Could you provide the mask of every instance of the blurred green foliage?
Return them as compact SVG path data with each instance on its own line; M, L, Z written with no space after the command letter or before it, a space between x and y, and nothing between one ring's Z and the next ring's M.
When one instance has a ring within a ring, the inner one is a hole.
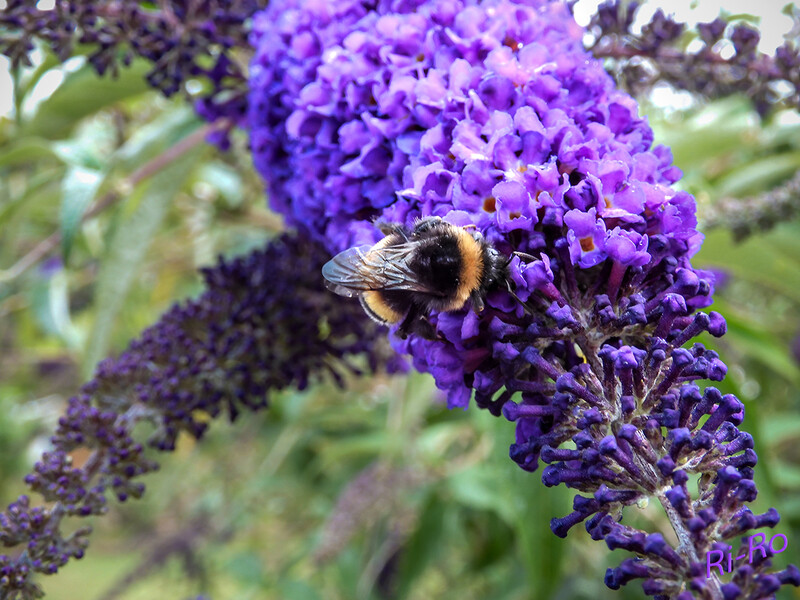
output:
M537 475L520 471L506 456L514 425L477 410L447 411L427 375L351 379L345 391L324 384L302 393L286 393L264 414L245 414L234 424L218 422L200 445L184 439L174 454L159 457L163 470L148 479L144 500L115 506L99 521L86 558L43 583L50 600L184 598L205 594L212 598L312 600L402 598L412 600L439 598L514 600L640 598L638 583L616 593L603 586L604 569L624 559L576 527L565 541L550 534L549 519L570 512L571 494L565 489L545 489ZM33 106L31 92L55 64L49 56L36 69L15 74L15 115L0 122L0 500L7 503L24 489L21 478L42 451L64 405L101 358L122 348L171 304L200 290L197 268L214 262L216 254L238 254L262 243L282 227L279 219L266 209L261 182L251 169L244 136L236 132L232 151L223 154L201 142L205 127L182 99L168 101L145 87L138 64L115 80L99 79L79 60L72 60L56 92ZM730 275L713 306L728 318L729 334L721 340L709 340L730 367L723 389L738 394L748 406L745 428L757 438L759 498L753 510L779 507L790 549L781 558L800 557L800 367L790 348L800 329L800 224L791 222L735 246L728 231L711 231L697 261ZM793 175L800 165L800 122L795 115L779 115L762 123L745 100L734 97L676 114L645 106L659 142L671 146L685 177L681 183L704 204L724 196L759 193ZM663 514L649 506L637 517L650 529L667 529Z

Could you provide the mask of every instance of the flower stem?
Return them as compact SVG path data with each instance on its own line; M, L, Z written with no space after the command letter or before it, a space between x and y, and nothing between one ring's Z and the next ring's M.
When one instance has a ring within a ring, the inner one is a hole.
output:
M701 561L691 536L684 523L683 520L662 490L657 490L656 496L661 504L677 536L679 543L677 549L679 553L684 555L690 563L697 563ZM722 600L723 597L720 582L715 574L708 579L708 587L712 593L712 600Z
M145 164L120 183L117 190L113 190L107 193L85 212L82 218L82 222L86 222L116 203L125 196L120 190L130 190L144 180L154 175L204 141L207 136L214 132L231 126L230 120L222 119L213 123L207 124L185 137ZM45 257L58 247L61 241L61 232L54 232L35 246L31 251L6 270L0 270L0 282L14 280Z

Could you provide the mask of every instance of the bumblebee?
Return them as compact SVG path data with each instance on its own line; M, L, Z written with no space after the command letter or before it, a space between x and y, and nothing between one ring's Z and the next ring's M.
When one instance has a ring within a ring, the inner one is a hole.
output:
M483 310L485 295L505 280L508 259L487 243L479 232L448 223L437 217L430 217L418 221L411 230L399 225L378 225L385 237L375 245L350 248L337 255L323 266L322 273L329 289L340 295L348 297L358 296L366 313L380 324L399 324L397 334L404 339L411 332L431 339L435 332L426 318L431 311L445 312L462 309L469 301L477 312Z

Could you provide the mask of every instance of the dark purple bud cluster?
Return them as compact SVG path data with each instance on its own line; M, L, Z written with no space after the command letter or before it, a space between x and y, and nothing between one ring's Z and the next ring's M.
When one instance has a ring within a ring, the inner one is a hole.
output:
M27 496L22 496L0 515L0 543L17 551L15 556L0 555L0 597L10 600L39 597L33 574L53 574L71 558L81 558L88 543L88 527L65 536L62 522L67 518L105 514L109 493L121 501L142 496L144 489L140 476L159 468L133 434L136 423L147 421L156 426L148 444L160 450L172 450L181 431L200 439L210 419L225 413L233 420L241 411L266 408L269 394L291 386L303 389L311 380L329 376L341 384L346 373L403 368L403 364L381 339L379 327L365 316L359 306L342 302L324 290L319 272L327 256L324 250L297 235L284 235L263 249L204 270L206 290L199 298L176 305L117 358L101 362L93 378L70 403L52 440L53 446L25 479L32 492L39 494L47 505L33 506ZM73 465L72 452L79 449L90 450L90 458L80 466Z
M800 49L796 41L786 41L771 57L756 50L760 37L758 31L745 24L729 24L721 18L697 26L698 38L702 45L698 50L689 52L684 49L686 26L667 16L659 9L638 34L631 30L638 4L612 0L601 5L590 23L589 30L595 37L590 49L595 56L612 60L611 68L617 80L635 95L641 95L661 81L708 98L719 98L738 93L748 96L762 116L777 106L800 107ZM724 54L726 47L734 49L731 55Z
M732 232L735 240L740 241L755 233L768 231L777 225L793 218L800 210L800 174L796 174L792 178L775 188L761 194L746 198L722 198L711 204L704 204L700 218L706 229L722 227Z
M207 119L228 118L237 123L246 109L246 74L243 66L232 56L236 49L247 47L248 24L253 12L266 5L266 0L172 0L168 2L146 3L128 0L116 1L56 0L53 8L44 10L35 2L27 0L7 0L6 6L0 13L0 53L9 57L13 67L30 64L30 54L38 41L64 61L73 55L77 44L89 48L88 60L99 74L116 73L121 65L127 66L138 57L153 65L147 77L150 84L168 96L180 91L187 80L198 79L206 85L199 108Z

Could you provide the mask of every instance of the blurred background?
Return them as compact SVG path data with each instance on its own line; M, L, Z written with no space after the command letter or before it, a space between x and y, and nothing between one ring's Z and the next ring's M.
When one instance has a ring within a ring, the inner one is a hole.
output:
M569 490L544 488L537 474L521 472L507 457L515 426L476 409L447 411L429 376L414 375L351 379L345 391L328 384L279 396L269 411L215 424L200 445L183 438L175 453L159 456L161 471L144 479L148 491L142 500L112 505L108 515L97 520L87 556L43 583L49 600L177 598L321 600L399 598L522 599L623 599L643 597L639 582L615 593L603 585L604 570L626 558L574 527L565 541L552 536L548 520L572 511ZM12 74L0 67L0 380L0 501L7 504L25 489L21 479L44 450L67 399L89 378L98 359L121 350L174 302L201 292L197 268L259 246L282 229L281 220L267 210L261 183L250 167L246 136L235 132L231 150L223 153L203 142L207 129L183 98L167 100L141 78L148 66L135 63L116 78L98 78L79 56L62 66L42 50L34 67ZM726 316L730 333L720 340L703 340L718 351L730 370L720 389L738 395L746 404L745 430L754 434L758 457L756 513L777 506L783 519L773 532L785 534L789 546L776 562L781 566L800 557L800 226L792 205L771 222L755 211L734 229L725 217L732 199L759 197L790 180L800 169L800 120L796 111L778 111L761 118L746 97L734 96L706 103L663 86L640 101L660 143L669 146L685 176L679 185L696 196L707 237L696 265L719 271L719 287L713 308ZM761 17L738 14L761 29L764 51L771 52L793 25L778 1L740 7L723 2L729 13L763 11ZM637 517L645 529L668 529L661 509L646 507ZM686 5L680 19L714 19L720 4L703 1L703 14ZM593 11L592 3L580 2L577 16ZM779 598L800 598L798 591L785 590Z

